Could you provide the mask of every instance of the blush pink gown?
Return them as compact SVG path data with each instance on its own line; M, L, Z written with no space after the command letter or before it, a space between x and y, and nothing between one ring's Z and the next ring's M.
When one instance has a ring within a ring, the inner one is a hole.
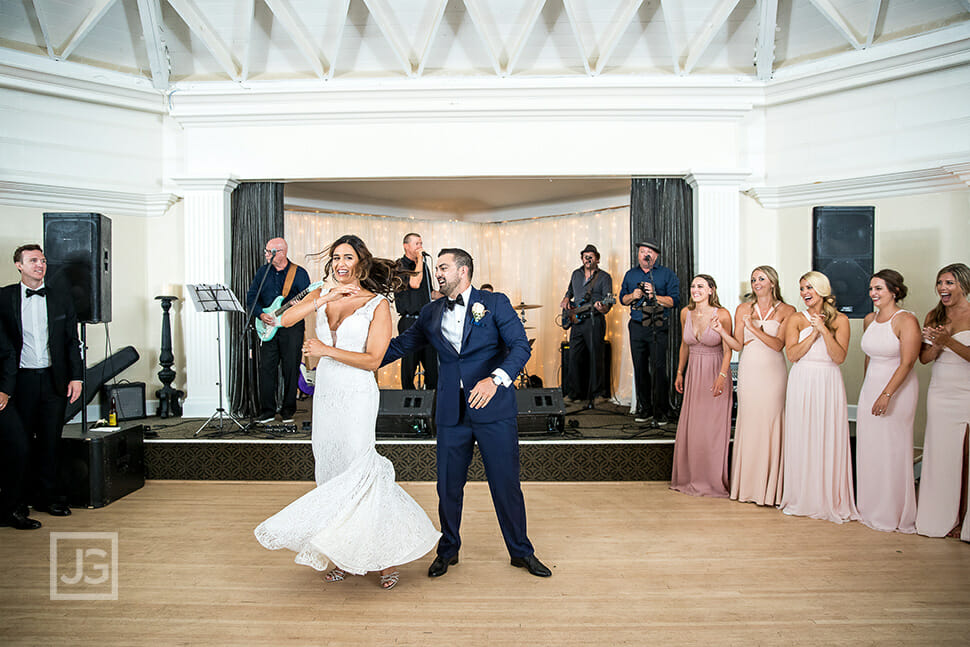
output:
M725 382L724 392L715 398L711 389L721 369L723 358L722 340L719 334L708 327L698 340L694 333L692 318L688 312L684 328L683 339L690 349L685 379L684 399L678 423L674 449L671 489L697 496L728 497L728 465L727 458L733 398L730 379Z
M919 387L915 372L911 371L891 399L887 412L880 416L874 416L871 411L874 402L878 399L900 364L900 341L893 332L891 320L881 323L873 320L863 335L861 342L862 349L870 359L858 401L856 432L857 503L861 522L875 530L915 533L916 507L913 462L913 424L919 393Z

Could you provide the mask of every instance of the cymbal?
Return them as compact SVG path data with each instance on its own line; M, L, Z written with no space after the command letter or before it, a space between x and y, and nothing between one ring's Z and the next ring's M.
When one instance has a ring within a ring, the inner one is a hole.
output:
M538 305L521 303L513 307L516 310L523 310L541 308L543 305Z
M536 327L532 326L524 326L524 329L527 330L536 329Z

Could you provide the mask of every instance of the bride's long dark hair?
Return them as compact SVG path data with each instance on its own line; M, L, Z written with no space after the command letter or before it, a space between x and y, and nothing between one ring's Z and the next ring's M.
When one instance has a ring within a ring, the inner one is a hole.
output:
M343 244L347 244L353 248L358 258L355 273L362 287L376 294L380 294L392 300L395 292L399 291L404 288L403 274L396 261L373 256L363 241L356 235L348 234L340 237L324 250L314 254L309 254L306 258L316 258L327 257L323 277L325 281L332 274L333 254L336 248Z

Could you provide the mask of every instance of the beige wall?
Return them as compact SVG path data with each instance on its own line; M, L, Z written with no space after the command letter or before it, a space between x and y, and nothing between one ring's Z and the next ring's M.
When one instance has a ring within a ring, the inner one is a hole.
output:
M949 263L970 261L967 244L970 239L970 191L954 191L866 201L843 202L839 205L870 205L875 207L875 237L874 261L875 269L892 268L902 273L911 294L902 305L916 313L920 320L938 302L934 289L935 276L939 268ZM795 207L776 210L764 209L756 201L745 196L742 200L741 272L744 277L758 264L771 264L778 270L784 298L799 309L797 281L800 276L811 268L811 206ZM848 356L842 368L849 404L855 404L864 376L864 356L859 345L862 332L862 320L851 320L852 337ZM931 367L918 365L917 370L921 387L921 396L916 425L917 444L921 443L925 414L925 394Z

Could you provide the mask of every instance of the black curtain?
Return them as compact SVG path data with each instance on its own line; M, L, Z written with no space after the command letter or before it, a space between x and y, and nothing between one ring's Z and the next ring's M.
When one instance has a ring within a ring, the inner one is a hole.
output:
M683 178L633 178L631 185L631 266L637 266L637 249L633 245L645 238L651 238L657 241L661 249L658 263L674 271L680 282L679 308L687 303L690 281L693 276L693 216L692 189ZM671 377L675 373L681 340L679 310L671 313L667 363ZM674 409L678 409L681 397L674 389L674 379L670 378L670 399Z
M264 250L266 242L275 237L284 237L284 219L283 214L284 184L270 182L246 182L238 185L231 195L230 264L230 287L246 308L245 297L258 267L265 263ZM248 328L248 316L233 313L229 318L229 390L230 410L236 415L244 417L257 414L259 405L256 384L258 365L258 340Z

